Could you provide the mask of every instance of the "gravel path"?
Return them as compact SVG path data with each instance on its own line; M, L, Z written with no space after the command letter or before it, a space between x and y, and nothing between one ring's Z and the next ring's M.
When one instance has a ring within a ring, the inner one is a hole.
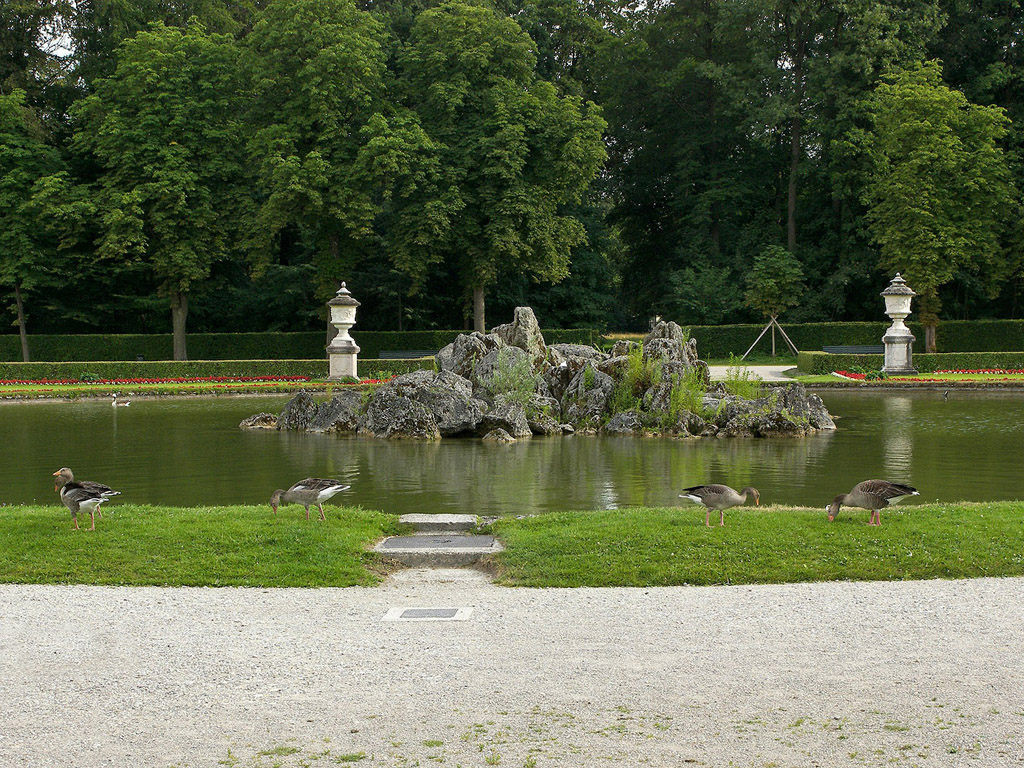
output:
M1024 579L687 588L539 590L497 588L472 571L406 571L379 588L300 590L128 588L0 585L0 766L283 766L487 766L588 768L592 766L1024 766ZM468 621L383 621L388 610L409 607L471 607Z
M744 365L743 370L755 377L767 382L793 382L792 378L786 375L785 372L794 368L794 365ZM723 365L713 365L708 368L712 381L719 381L725 379L731 366Z

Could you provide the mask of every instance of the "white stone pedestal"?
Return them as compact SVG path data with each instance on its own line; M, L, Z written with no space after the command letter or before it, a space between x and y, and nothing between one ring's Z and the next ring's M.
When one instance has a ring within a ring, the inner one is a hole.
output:
M897 317L882 339L884 344L884 363L882 372L888 375L917 375L918 371L912 366L912 345L915 338L909 329L904 323L902 318Z

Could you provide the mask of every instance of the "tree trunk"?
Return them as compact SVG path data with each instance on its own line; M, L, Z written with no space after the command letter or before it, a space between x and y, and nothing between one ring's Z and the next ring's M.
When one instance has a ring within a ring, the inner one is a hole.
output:
M186 341L186 324L188 309L188 303L187 294L179 290L172 290L170 295L171 303L173 338L173 354L174 360L187 360Z
M925 353L936 353L936 330L937 326L933 323L928 325L924 326L925 334Z
M22 350L23 362L30 362L30 358L25 316L22 298L19 283L16 281L14 285L16 302L17 316L17 320Z
M474 330L482 333L486 333L485 326L485 308L484 289L482 285L473 285L473 308Z

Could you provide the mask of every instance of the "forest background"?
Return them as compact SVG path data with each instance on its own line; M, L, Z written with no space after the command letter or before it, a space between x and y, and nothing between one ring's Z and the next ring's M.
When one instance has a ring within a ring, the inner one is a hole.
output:
M176 356L184 356L184 332L323 330L326 301L344 280L361 305L357 323L363 331L482 327L485 316L506 321L515 305L532 305L544 326L640 330L657 314L685 325L762 321L756 281L786 274L785 317L792 321L879 320L880 292L898 268L920 294L921 319L1020 318L1024 281L1020 188L1024 187L1024 11L1017 0L721 0L638 3L609 0L505 0L438 3L422 0L6 0L0 6L0 322L4 333L176 333Z

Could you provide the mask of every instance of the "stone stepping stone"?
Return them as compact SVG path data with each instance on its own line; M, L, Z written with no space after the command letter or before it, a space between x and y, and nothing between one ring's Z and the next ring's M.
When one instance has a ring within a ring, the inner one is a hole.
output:
M399 519L399 523L412 525L418 533L436 533L474 530L480 521L476 515L460 514L404 514Z
M374 547L374 551L410 566L439 568L450 567L459 567L470 565L486 555L502 551L504 547L491 535L464 535L455 533L450 535L440 534L422 534L410 536L389 537Z

